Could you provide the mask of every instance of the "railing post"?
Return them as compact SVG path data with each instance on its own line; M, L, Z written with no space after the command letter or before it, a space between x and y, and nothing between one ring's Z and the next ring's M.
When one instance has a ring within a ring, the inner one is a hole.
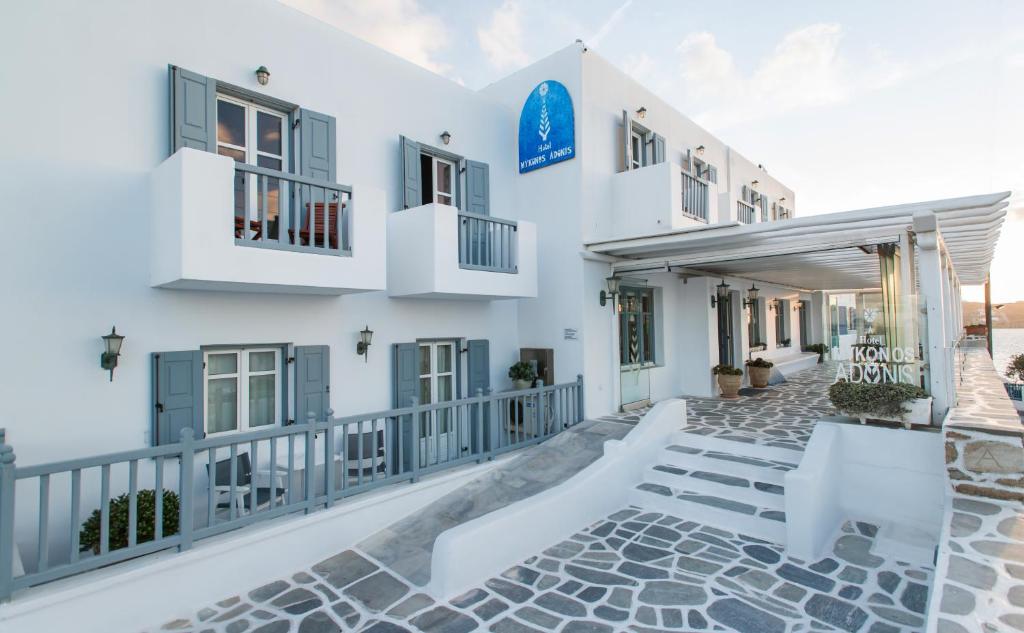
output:
M415 409L419 406L419 397L414 395L410 397L410 405L414 410L410 416L412 429L412 445L411 449L412 467L411 483L416 483L419 478L418 474L419 468L420 433L419 414Z
M583 375L578 373L577 378L577 410L574 423L579 423L583 421L584 417L584 392Z
M335 436L333 421L334 413L333 409L328 408L326 412L328 427L325 432L325 492L326 496L325 507L332 507L335 488L335 475L334 446ZM377 464L374 460L374 468ZM374 428L373 433L377 432Z
M180 439L181 450L179 480L179 534L180 540L178 548L179 552L191 549L193 542L193 488L194 464L193 431L189 426L181 430ZM155 494L162 494L162 490L156 490Z
M537 425L537 435L542 436L547 436L549 426L546 413L545 400L542 390L544 382L541 378L536 378L536 390L534 397L535 424Z
M316 414L310 410L307 414L306 444L305 453L305 486L305 506L304 513L308 514L312 512L312 501L316 496L314 491L315 477L315 445L316 435L315 430Z
M475 430L475 444L474 449L477 455L477 464L482 463L484 458L484 434L485 430L484 425L484 412L483 389L477 387L475 395L477 402L471 407L474 412L472 424Z
M489 411L486 428L489 439L488 461L492 460L499 446L501 419L499 407L499 398L491 398L486 405ZM488 397L492 396L494 392L493 388L487 387L487 393Z
M0 429L0 603L10 601L13 590L13 565L15 544L14 539L15 479L16 475L15 456L12 446L5 443L5 429Z

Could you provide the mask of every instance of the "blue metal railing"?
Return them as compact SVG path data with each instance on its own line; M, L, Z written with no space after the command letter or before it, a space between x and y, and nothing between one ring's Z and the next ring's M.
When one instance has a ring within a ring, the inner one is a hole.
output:
M699 178L682 171L682 207L683 215L707 222L709 213L709 182Z
M1004 383L1007 393L1011 400L1024 401L1024 384L1020 383Z
M741 200L737 200L737 219L739 222L749 224L754 223L755 219L755 208L751 205Z
M178 443L26 467L16 466L14 451L0 428L0 602L9 600L14 591L166 549L189 550L195 541L294 512L310 513L352 495L393 483L416 482L421 476L536 444L583 420L583 379L580 375L575 382L485 395L422 406L414 396L409 407L338 418L330 410L321 422L311 412L305 423L195 439L190 428L183 429ZM34 525L23 511L15 540L15 489L21 508L37 510ZM24 573L14 576L15 555L24 562ZM92 525L92 531L83 531L83 508Z
M517 260L518 236L518 227L516 222L473 213L459 212L459 260L460 268L513 274L518 272Z

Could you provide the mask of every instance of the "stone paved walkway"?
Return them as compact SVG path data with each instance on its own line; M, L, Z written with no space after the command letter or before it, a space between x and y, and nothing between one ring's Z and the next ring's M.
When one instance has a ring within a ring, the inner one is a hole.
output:
M681 518L629 508L616 513L444 604L436 603L357 550L349 550L295 574L202 609L194 619L168 623L167 630L275 633L315 633L336 631L462 633L476 630L509 633L537 631L591 632L684 630L688 631L725 630L747 633L792 633L809 630L890 633L922 629L932 570L880 558L869 553L877 529L866 523L846 523L831 556L810 563L785 557L781 546Z
M749 389L737 400L699 398L687 397L687 425L682 430L686 432L751 444L759 444L802 451L810 437L816 420L836 414L828 399L828 389L834 380L836 368L834 362L827 362L791 375L785 382L761 390Z

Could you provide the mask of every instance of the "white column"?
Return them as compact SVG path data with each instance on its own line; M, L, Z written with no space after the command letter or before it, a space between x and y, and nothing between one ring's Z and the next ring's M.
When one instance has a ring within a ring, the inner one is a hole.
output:
M919 250L918 269L920 293L926 304L925 320L928 346L929 386L933 401L932 422L941 422L951 402L952 384L952 367L949 360L946 326L943 295L944 275L936 216L930 212L922 212L914 215L913 224Z
M809 335L810 339L809 343L824 343L828 347L827 338L827 327L826 323L827 305L827 294L821 291L814 291L811 296L809 315L810 322Z

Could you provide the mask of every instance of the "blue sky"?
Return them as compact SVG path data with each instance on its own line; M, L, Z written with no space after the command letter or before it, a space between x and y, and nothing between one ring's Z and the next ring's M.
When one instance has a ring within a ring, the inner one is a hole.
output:
M741 1L698 2L663 0L572 0L555 3L536 0L283 0L287 3L471 88L481 87L579 39L795 189L799 215L1004 190L1024 191L1024 0L920 0L841 2L805 1L770 2ZM1024 300L1024 258L1014 246L1024 242L1024 213L1016 212L1005 227L993 268L993 291L996 301Z

